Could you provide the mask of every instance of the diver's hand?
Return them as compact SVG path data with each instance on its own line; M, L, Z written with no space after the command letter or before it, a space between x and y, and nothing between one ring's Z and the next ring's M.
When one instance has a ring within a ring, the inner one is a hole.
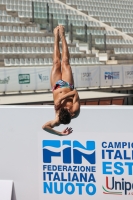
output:
M70 126L70 128L67 127L66 129L61 132L62 137L63 136L71 134L73 131L73 130Z

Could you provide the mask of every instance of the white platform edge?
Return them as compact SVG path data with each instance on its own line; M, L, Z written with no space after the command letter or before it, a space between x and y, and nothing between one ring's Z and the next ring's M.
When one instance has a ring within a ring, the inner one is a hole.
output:
M11 200L12 196L13 182L12 180L0 180L0 200Z

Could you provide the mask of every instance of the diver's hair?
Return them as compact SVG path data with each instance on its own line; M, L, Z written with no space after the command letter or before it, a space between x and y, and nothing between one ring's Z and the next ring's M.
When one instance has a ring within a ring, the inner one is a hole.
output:
M59 120L61 124L69 124L71 121L71 116L67 109L63 108L61 108L59 114Z

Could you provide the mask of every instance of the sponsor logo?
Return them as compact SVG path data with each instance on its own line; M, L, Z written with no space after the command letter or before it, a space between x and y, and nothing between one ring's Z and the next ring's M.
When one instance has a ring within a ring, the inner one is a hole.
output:
M103 194L118 195L133 195L133 183L130 182L133 174L133 142L119 142L121 141L108 142L104 141L103 143L102 141L102 150L101 154L102 158L102 168L103 180L105 180L104 184L102 184Z
M115 179L117 178L113 177L110 177L110 179L107 175L106 180L106 184L105 188L103 185L102 189L103 187L103 192L104 194L117 195L133 195L133 183L125 181L124 178L120 178L122 179L119 181Z
M96 168L95 163L96 165L96 161L95 152L96 154L95 146L95 142L93 141L86 141L86 146L85 146L78 141L64 140L63 141L57 140L44 140L42 141L43 163L43 190L44 194L50 194L54 193L57 194L61 194L65 193L69 195L74 195L72 194L78 193L78 195L83 195L81 194L86 193L88 195L95 195L96 191L96 181L95 176Z
M8 84L10 79L9 75L7 78L1 79L0 80L0 84Z
M81 74L81 80L84 81L91 81L92 79L92 74L90 72L84 73L86 72L82 73Z
M43 76L42 74L38 74L38 76L41 81L41 82L49 80L49 77L47 76Z
M113 79L119 79L119 76L120 72L105 72L104 74L105 80L108 79L108 80Z
M125 71L125 78L128 79L133 79L133 71Z
M19 84L30 84L30 74L19 74L18 76Z

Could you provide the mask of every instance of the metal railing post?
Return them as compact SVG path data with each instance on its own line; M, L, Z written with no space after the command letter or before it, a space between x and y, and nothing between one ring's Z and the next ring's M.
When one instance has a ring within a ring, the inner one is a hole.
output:
M85 42L87 43L88 42L87 33L87 25L85 23Z
M32 2L32 23L34 23L34 2Z
M68 15L66 15L66 32L70 31L68 29Z
M73 41L73 26L74 25L70 24L70 38L71 44Z
M49 6L47 2L47 23L49 23Z
M51 30L53 33L53 14L51 14Z
M104 48L106 54L106 34L104 34Z
M89 50L92 51L92 34L90 32L89 37Z

